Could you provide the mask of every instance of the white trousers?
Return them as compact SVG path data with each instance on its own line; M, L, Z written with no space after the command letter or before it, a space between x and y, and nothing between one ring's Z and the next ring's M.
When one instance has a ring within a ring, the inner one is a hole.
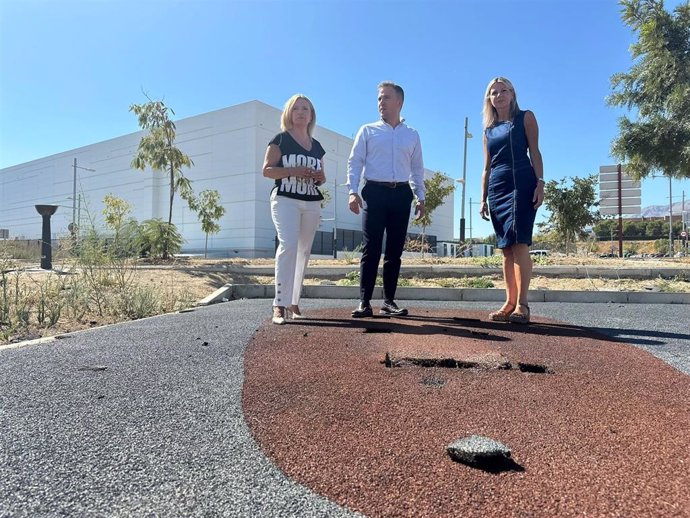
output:
M320 201L305 201L282 196L274 195L271 201L271 213L279 241L275 259L275 297L272 305L285 307L299 303L304 275L309 258L313 241L320 219Z

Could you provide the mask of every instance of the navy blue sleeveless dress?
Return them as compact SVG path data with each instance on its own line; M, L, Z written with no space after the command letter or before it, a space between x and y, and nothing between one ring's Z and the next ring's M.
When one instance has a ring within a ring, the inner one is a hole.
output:
M528 146L524 123L525 111L520 111L512 121L505 121L485 130L490 161L490 173L488 185L488 202L491 219L496 236L498 248L507 248L517 243L532 244L532 234L536 213L532 199L537 185L536 176L528 152Z

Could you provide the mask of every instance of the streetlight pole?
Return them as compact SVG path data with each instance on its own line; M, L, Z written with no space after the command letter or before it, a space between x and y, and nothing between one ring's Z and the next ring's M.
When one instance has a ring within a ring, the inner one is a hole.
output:
M669 257L673 257L673 243L672 222L673 211L672 184L672 177L669 173Z
M467 139L473 137L468 131L468 117L465 117L464 126L464 142L463 165L462 184L461 207L460 234L460 241L464 243L465 237L465 201L466 179L466 170L467 148Z

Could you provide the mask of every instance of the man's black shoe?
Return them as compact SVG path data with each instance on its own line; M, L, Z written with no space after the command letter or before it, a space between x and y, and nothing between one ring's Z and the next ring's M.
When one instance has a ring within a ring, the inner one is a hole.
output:
M384 315L395 316L404 316L408 315L408 310L405 308L399 308L395 302L391 301L384 301L384 302L380 310L380 314Z
M358 308L352 311L352 318L359 318L372 317L373 313L370 303L361 301Z

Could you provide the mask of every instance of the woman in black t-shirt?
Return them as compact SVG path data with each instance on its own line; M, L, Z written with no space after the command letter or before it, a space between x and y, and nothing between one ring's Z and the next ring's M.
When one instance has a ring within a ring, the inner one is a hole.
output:
M275 180L275 185L271 192L271 213L278 237L279 243L275 259L275 297L273 303L273 323L283 325L291 312L295 319L304 318L298 306L305 270L308 262L313 240L320 221L321 203L323 197L318 188L325 180L322 160L325 152L320 143L311 136L315 126L316 114L312 103L305 95L295 94L286 102L281 118L281 132L270 141L265 157L262 175Z

